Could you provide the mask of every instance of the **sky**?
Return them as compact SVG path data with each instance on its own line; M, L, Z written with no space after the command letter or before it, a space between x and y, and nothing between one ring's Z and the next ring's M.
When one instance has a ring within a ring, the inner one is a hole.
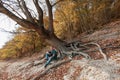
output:
M16 22L4 15L0 13L0 47L1 49L3 45L12 38L12 34L8 33L9 32L4 32L4 30L8 31L12 31L16 29L18 26L17 24L16 26ZM25 0L28 5L27 6L32 9L35 10L34 4L31 2L33 0ZM21 15L23 14L21 13L20 13Z
M3 45L12 38L12 34L8 33L10 32L5 32L4 30L8 31L12 31L15 30L16 26L16 22L15 22L6 16L2 14L0 14L0 47L1 49Z
M12 36L13 35L7 32L5 32L2 30L11 31L15 30L15 29L19 26L15 24L17 23L15 22L11 19L4 15L0 13L0 48L2 48L2 47L5 43L11 39ZM36 12L36 9L32 1L33 0L25 0L27 4L27 8L28 7ZM45 8L44 4L42 4L42 8L44 8L45 10ZM43 2L44 3L44 0L40 0ZM18 13L21 14L22 16L22 13ZM23 17L24 17L24 16L23 15Z

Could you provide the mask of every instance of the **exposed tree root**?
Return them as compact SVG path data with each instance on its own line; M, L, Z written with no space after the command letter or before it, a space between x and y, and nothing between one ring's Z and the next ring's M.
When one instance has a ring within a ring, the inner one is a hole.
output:
M38 74L33 77L32 76L27 80L39 80L40 78L41 77L45 75L50 69L57 67L63 64L71 61L73 59L71 58L77 55L81 55L85 57L86 59L90 59L92 58L88 55L89 54L81 51L82 50L81 47L85 48L87 51L90 47L87 45L93 45L97 46L100 53L101 53L105 60L107 60L107 55L106 57L105 53L103 53L102 49L99 44L92 42L83 44L80 42L75 42L73 43L69 43L69 45L67 45L67 49L68 48L71 50L69 51L62 51L60 52L64 54L69 57L71 57L67 60L61 60L56 63L53 64L48 66L48 67L44 69L46 70L42 70L44 71L38 73ZM34 63L34 66L36 66L45 62L44 61L43 59L41 60L37 63Z
M95 45L99 48L98 49L103 56L106 61L107 59L107 55L106 57L105 53L103 53L102 49L99 44L93 42L84 44L81 44L81 42L75 42L71 44L69 43L70 46L68 46L72 48L72 50L70 51L65 51L61 52L63 53L69 57L70 59L74 56L77 55L81 55L85 57L87 59L91 59L91 58L87 53L79 51L82 50L80 48L81 46L87 48L87 49L90 48L86 46L89 45ZM43 56L40 61L36 62L34 62L34 66L36 66L40 64L42 64L46 61L43 59ZM79 48L78 46L79 44ZM96 48L95 47L95 49L96 49ZM55 63L55 65L56 65L56 64Z
M36 61L35 60L33 65L36 66L40 64L41 64L45 63L45 59L40 59L42 60Z
M103 56L106 61L107 59L107 57L105 53L103 53L102 49L99 44L92 42L91 43L87 43L86 45L90 44L95 45L97 46L99 51Z
M68 47L71 47L72 51L68 52L64 52L64 53L71 54L79 54L84 56L85 58L90 59L90 56L88 54L81 51L82 50L81 47L83 47L87 49L88 49L90 48L86 45L93 45L97 46L99 51L106 61L107 59L107 57L105 53L103 53L102 49L99 44L92 42L84 44L81 44L83 43L76 41L78 42L72 42L71 44L69 43L70 46Z

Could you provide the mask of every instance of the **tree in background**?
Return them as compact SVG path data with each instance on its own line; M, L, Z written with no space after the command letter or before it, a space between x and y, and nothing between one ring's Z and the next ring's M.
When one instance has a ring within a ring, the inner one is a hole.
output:
M120 5L118 2L117 4L115 3L120 1L117 0L64 0L66 1L62 2L56 6L55 17L55 22L56 20L55 27L57 27L57 29L56 29L58 33L56 34L61 37L67 37L68 39L68 35L66 36L64 36L64 34L67 34L71 35L72 38L78 34L85 32L89 32L88 33L97 29L99 29L100 26L107 23L111 21L112 18L113 20L113 14L120 15L115 13L119 11L119 10L114 10L115 9L113 8L117 9L119 9L114 7L119 5ZM61 33L64 33L63 36ZM113 10L115 11L113 13Z
M38 52L40 52L41 49L45 47L45 45L48 45L44 43L39 37L39 36L35 31L20 27L16 30L16 34L14 34L14 38L7 42L0 51L1 54L0 55L2 59L7 58L16 58L26 56L30 56L35 53Z

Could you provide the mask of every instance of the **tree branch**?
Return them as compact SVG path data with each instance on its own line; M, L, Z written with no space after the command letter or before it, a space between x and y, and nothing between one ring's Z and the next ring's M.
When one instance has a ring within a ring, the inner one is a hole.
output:
M8 31L4 29L0 28L0 31L5 32L12 34L23 34L35 32L33 33L37 32L34 30L30 30L22 32L18 31Z
M21 19L15 15L3 6L1 2L0 4L0 13L6 14L7 16L11 18L17 22L20 22L18 21L22 22L22 19ZM21 24L22 24L22 23L21 22Z
M47 37L48 39L48 34L44 27L39 26L37 23L33 22L23 19L21 19L13 13L3 6L2 1L0 4L0 13L4 14L10 18L15 21L20 25L23 27L30 29L34 29L37 33L38 32L39 35L42 35L40 37L44 39L45 38Z
M6 5L14 11L17 15L23 19L24 19L17 11L8 4L4 2L1 4L5 4Z
M3 13L4 14L15 21L20 25L29 29L36 29L38 27L35 27L36 25L30 22L20 18L13 13L8 10L8 9L4 7L2 3L0 3L0 13Z
M43 18L43 11L38 2L38 0L33 0L35 6L37 10L39 17L39 18L38 22L40 26L43 26L44 25Z
M28 9L24 0L21 0L21 4L22 3L21 5L19 0L17 0L20 7L27 18L28 20L34 22L34 20L31 14Z
M19 6L21 10L24 14L25 15L24 11L21 5L19 0L17 0Z
M0 0L0 4L2 1Z
M53 16L52 9L52 5L51 5L49 0L45 0L47 5L49 18L49 31L52 33L54 33L53 22Z

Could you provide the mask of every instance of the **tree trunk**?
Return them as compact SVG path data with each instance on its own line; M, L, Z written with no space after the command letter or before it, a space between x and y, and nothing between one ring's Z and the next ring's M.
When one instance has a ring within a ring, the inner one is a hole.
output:
M44 34L43 33L41 37L41 32L38 30L37 29L38 34L39 34L41 39L42 39L49 44L54 47L60 50L66 51L67 50L65 46L66 42L58 38L55 34L48 31L43 32Z
M54 47L61 50L66 51L67 50L65 46L66 42L61 40L55 36L54 35L49 38L51 39L46 39L46 43L47 42Z

